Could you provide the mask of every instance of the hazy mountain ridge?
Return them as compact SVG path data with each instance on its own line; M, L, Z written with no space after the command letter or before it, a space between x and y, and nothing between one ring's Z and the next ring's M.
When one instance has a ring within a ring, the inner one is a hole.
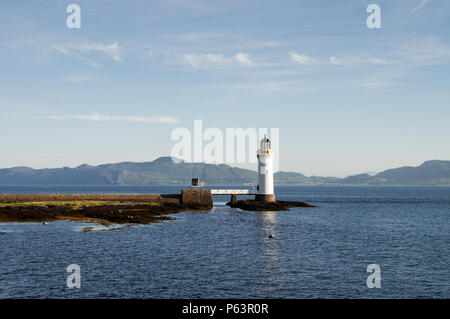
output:
M74 168L35 169L28 167L17 167L5 169L0 169L0 185L185 185L190 183L191 178L198 177L207 185L256 185L258 175L255 171L233 167L223 164L218 165L201 163L174 163L170 157L162 157L150 162L125 162L93 166L84 164ZM425 162L416 168L407 166L383 171L373 176L366 174L353 175L346 178L312 176L308 177L303 174L294 172L276 172L275 177L275 185L450 185L450 161L433 160Z

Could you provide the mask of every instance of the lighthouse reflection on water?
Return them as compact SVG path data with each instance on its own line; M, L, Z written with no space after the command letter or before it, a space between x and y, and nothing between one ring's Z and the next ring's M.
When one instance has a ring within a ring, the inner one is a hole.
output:
M280 260L280 255L279 251L280 247L280 242L277 238L277 212L267 211L265 212L257 212L256 222L260 232L259 240L258 241L259 251L258 258L260 259L258 265L261 281L265 283L263 288L268 294L271 291L275 291L281 288L280 278L280 274L282 271L283 266ZM275 238L269 238L272 234Z

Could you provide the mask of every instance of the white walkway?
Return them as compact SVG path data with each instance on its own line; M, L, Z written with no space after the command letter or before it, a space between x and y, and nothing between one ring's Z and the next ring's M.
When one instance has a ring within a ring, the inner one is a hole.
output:
M214 195L257 195L258 193L258 191L257 190L245 189L211 189L211 194Z

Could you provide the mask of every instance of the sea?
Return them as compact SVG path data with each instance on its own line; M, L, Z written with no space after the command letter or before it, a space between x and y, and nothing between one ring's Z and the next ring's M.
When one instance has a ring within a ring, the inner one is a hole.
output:
M314 208L294 208L289 211L252 212L229 208L225 205L229 197L214 197L214 208L206 212L188 211L172 215L174 219L146 225L116 225L104 226L85 222L60 221L47 223L0 223L0 298L296 298L450 298L450 187L371 187L298 186L292 187L276 187L276 199L303 201L318 206ZM55 186L11 187L0 187L1 193L178 193L182 187L136 186ZM69 265L76 265L78 278L74 279L74 267ZM73 280L78 280L79 288L73 288ZM379 287L372 287L376 279Z

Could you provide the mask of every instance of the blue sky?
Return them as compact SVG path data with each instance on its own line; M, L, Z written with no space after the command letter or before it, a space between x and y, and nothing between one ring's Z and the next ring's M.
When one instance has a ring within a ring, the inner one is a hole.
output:
M353 1L348 0L268 1L247 0L207 1L170 0L150 1L1 1L0 6L0 123L2 129L0 167L29 166L36 168L71 166L127 161L149 161L169 154L174 143L169 136L176 127L193 128L193 120L202 119L204 127L231 128L263 127L280 129L280 169L301 172L308 175L344 176L368 171L373 172L404 165L417 165L429 159L450 160L450 2L441 0ZM81 6L81 29L69 29L66 25L66 6L75 2ZM381 29L368 29L366 7L374 2L381 7Z

